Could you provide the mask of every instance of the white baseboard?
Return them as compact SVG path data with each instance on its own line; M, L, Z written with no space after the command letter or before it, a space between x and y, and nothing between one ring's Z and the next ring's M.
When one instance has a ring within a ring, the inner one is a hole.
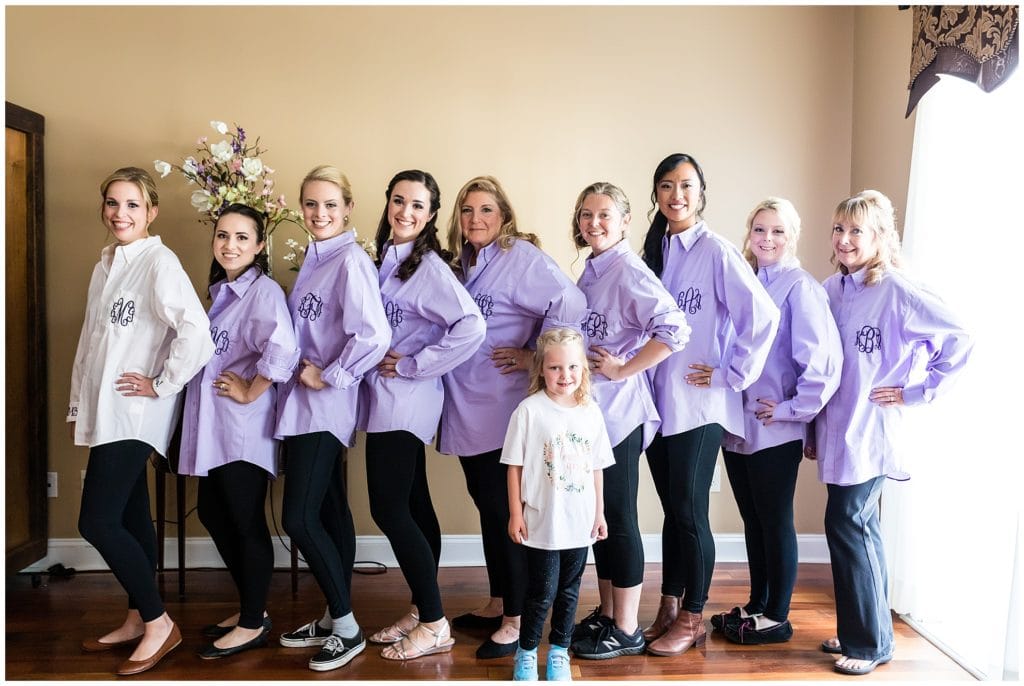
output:
M43 571L57 562L81 571L107 570L107 566L95 549L81 538L50 539L46 558L23 570L29 572ZM479 535L447 535L443 537L440 566L447 567L483 566L483 552ZM207 537L191 537L186 539L185 559L187 568L223 568L223 563L211 539ZM356 561L378 561L388 567L398 567L389 543L385 536L358 536L357 541ZM824 534L798 535L799 560L803 563L829 563L829 557ZM746 557L743 534L720 534L715 536L717 562L746 562ZM660 534L642 534L646 562L661 563ZM290 555L281 540L274 537L275 567L284 568L290 567ZM169 537L165 542L165 566L169 569L177 569L177 540ZM306 566L300 559L300 566Z

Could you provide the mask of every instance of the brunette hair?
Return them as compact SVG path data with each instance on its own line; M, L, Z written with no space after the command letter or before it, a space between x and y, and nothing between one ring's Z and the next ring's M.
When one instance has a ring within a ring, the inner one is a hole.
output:
M902 262L900 237L896 229L895 211L891 202L885 195L875 190L864 190L859 193L839 203L833 214L833 227L839 222L845 220L874 232L878 241L877 255L865 267L865 285L876 285L887 270L901 267ZM849 273L846 267L840 263L839 271L845 275ZM831 261L836 264L834 252Z
M426 172L414 169L400 172L391 179L385 192L386 202L380 218L376 235L376 243L377 265L379 269L384 256L384 245L391 235L391 229L388 219L388 209L395 186L402 181L409 181L424 184L430 195L430 208L431 216L422 230L415 238L411 254L399 266L397 275L400 280L406 281L414 274L425 254L431 251L435 252L446 262L450 260L450 254L441 247L437 234L436 220L440 204L440 192L438 184L432 175Z
M543 367L545 352L552 345L569 345L575 347L579 354L581 365L581 383L573 395L579 405L583 405L589 403L591 387L591 378L582 335L573 329L565 328L552 328L542 333L537 340L537 347L531 364L528 396L546 388L543 372Z
M159 205L159 198L154 180L148 172L138 167L123 167L112 172L100 185L101 197L105 199L107 190L111 184L120 181L132 183L138 187L145 201L147 210Z
M583 189L576 200L571 223L571 235L574 245L578 248L582 248L588 245L582 235L579 222L579 214L587 197L591 195L604 195L612 200L620 214L626 217L630 215L630 203L625 193L618 187L608 182L596 182ZM628 229L624 229L624 236Z
M662 250L662 240L665 234L667 225L667 219L661 212L657 204L657 185L665 175L682 164L687 163L692 165L696 171L700 182L700 204L697 210L697 215L702 218L706 203L706 183L704 173L698 162L691 155L684 153L674 153L661 161L654 171L651 196L652 208L648 214L651 224L645 238L642 256L646 264L656 275L660 277L664 267L664 258Z
M254 224L257 242L264 242L264 247L255 255L254 260L247 269L255 267L262 274L267 274L269 270L269 258L266 246L265 218L263 214L250 206L238 203L233 203L223 210L218 217L213 229L214 235L221 220L227 215L236 214L243 216L251 220ZM225 270L214 257L211 263L208 286L211 286L219 281L228 278Z
M780 263L798 266L800 262L796 256L797 246L801 232L801 220L795 208L791 202L785 199L776 197L768 197L757 204L749 214L746 221L746 235L742 250L743 256L756 273L758 269L758 264L750 246L750 237L754 221L758 213L764 210L776 211L782 223L788 238L783 255L780 259Z
M517 239L526 240L539 247L541 242L535 234L520 232L517 227L515 215L507 196L499 181L492 176L478 176L467 182L458 192L448 227L448 247L451 252L451 265L457 272L461 272L461 256L466 243L462 235L460 218L462 205L469 193L477 191L488 193L493 197L502 215L502 222L497 239L502 250L508 250Z

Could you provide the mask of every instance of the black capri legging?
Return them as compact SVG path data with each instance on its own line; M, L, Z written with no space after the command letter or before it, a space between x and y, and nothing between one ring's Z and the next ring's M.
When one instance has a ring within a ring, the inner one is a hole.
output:
M326 598L330 616L335 620L351 613L351 581L356 545L354 523L345 494L344 475L338 456L343 444L329 432L317 432L286 438L286 469L282 523L285 530L300 550Z
M126 440L91 447L83 490L78 528L83 538L95 547L127 593L129 609L137 609L143 621L148 622L158 619L165 611L156 583L157 545L150 509L146 465L153 448L148 444L135 440Z
M388 538L407 583L412 591L412 600L418 609L420 622L433 622L441 619L444 615L437 579L437 574L441 548L441 530L431 501L426 474L425 445L419 438L406 430L366 434L366 462L370 507L373 520Z
M644 554L639 526L637 505L640 455L643 450L643 428L639 426L621 442L612 449L616 464L603 470L604 494L604 512L608 529L608 538L594 543L593 548L598 579L611 581L613 588L630 588L643 583L644 565Z
M508 535L509 508L508 503L507 466L500 463L501 449L473 456L463 456L459 458L466 480L468 490L479 512L482 540L491 596L503 598L503 614L507 617L521 616L526 592L527 567L525 547L514 543Z
M200 478L198 490L198 517L209 532L239 592L240 604L239 626L249 629L260 629L263 625L263 618L274 565L273 547L265 515L265 502L268 484L268 472L259 466L243 461L235 461L210 470L208 476Z
M709 520L709 492L723 431L720 424L709 424L678 434L667 436L657 435L647 450L648 461L655 486L665 514L662 539L663 553L662 595L683 597L682 608L691 613L701 613L707 598L715 561L715 547Z

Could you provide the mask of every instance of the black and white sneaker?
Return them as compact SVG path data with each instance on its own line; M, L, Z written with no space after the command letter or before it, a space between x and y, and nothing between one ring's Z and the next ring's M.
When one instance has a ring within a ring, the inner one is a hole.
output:
M576 625L574 626L571 643L574 645L578 642L594 638L606 626L612 625L613 621L609 618L602 615L600 606L596 607Z
M614 658L627 655L635 655L643 653L645 649L645 642L642 630L638 627L633 634L627 634L613 624L606 624L594 637L572 644L573 654L580 658L597 660Z
M318 620L314 620L292 632L284 633L280 636L279 641L282 646L287 647L301 647L322 646L331 635L331 629L324 629L318 624Z
M310 669L316 671L330 671L344 666L364 650L366 643L361 629L354 637L346 638L336 635L332 635L326 640L318 653L307 663Z

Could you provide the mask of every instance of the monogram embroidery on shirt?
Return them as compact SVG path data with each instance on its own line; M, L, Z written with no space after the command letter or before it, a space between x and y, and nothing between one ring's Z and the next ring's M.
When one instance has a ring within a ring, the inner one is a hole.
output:
M493 301L492 297L484 293L480 293L475 297L475 301L486 321L493 313Z
M603 340L607 337L607 321L605 315L595 312L590 312L586 320L582 322L581 327L588 337Z
M220 355L228 351L230 344L228 332L227 330L219 330L217 326L211 326L210 330L212 339L215 346L215 354Z
M695 314L701 310L701 303L702 297L699 289L695 287L689 287L684 291L680 292L677 298L677 306L687 314Z
M385 305L385 313L391 327L395 328L403 322L404 318L404 312L398 304L389 301Z
M877 350L881 350L881 333L879 328L866 325L856 332L856 345L858 350L863 353L871 354Z
M123 298L119 298L113 305L111 311L110 318L112 324L119 324L126 327L134 321L135 311L135 304L133 300L130 300L126 303Z
M76 406L69 406L69 410L68 411L67 416L77 417L78 415L78 407Z
M299 315L310 321L315 321L322 315L323 300L319 297L311 292L303 296L300 302L298 309Z

